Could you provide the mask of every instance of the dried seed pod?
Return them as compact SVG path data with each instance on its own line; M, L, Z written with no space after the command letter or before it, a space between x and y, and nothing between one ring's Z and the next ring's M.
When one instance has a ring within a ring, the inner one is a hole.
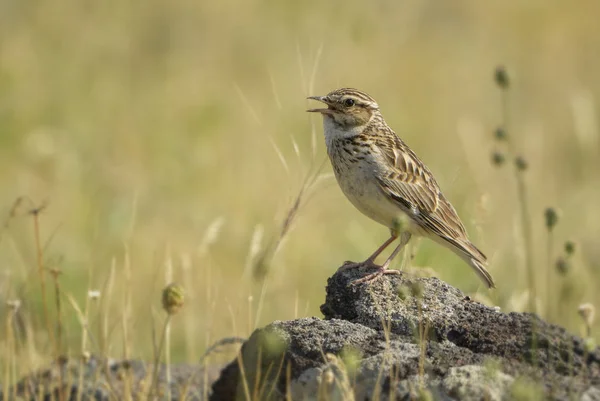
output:
M545 211L544 216L545 214L545 220L548 231L550 231L555 227L558 222L559 218L557 211L553 208L552 207L548 207Z
M496 68L494 76L496 84L502 89L508 89L510 84L508 73L505 67L501 65Z
M503 153L499 151L494 151L492 154L492 161L494 165L499 166L503 165L505 161L505 157Z
M163 308L169 315L173 315L177 313L181 308L184 304L184 289L179 284L172 283L163 289L162 296L162 304Z

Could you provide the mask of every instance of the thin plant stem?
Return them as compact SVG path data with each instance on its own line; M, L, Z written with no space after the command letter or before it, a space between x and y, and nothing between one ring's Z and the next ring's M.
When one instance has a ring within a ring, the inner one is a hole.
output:
M532 365L537 367L537 327L538 323L536 318L537 308L536 302L537 298L537 288L535 280L534 264L533 257L533 242L532 238L531 217L529 213L527 190L525 178L526 162L518 157L514 148L515 144L511 139L510 132L508 85L506 76L504 79L496 79L501 89L502 127L506 134L508 151L510 159L512 159L516 183L522 234L522 239L524 243L524 252L525 266L529 295L528 299L529 303L528 310L534 314L531 319L532 351Z
M239 352L237 356L237 360L240 371L240 374L244 392L245 400L247 401L251 401L252 399L250 396L249 386L247 378L245 371L244 364L242 357L242 352Z
M12 324L13 310L6 316L6 339L5 343L6 347L6 352L4 377L3 379L4 383L3 394L9 395L9 384L11 379L10 375L11 369L11 361L14 357L13 352L14 349L13 344L13 335Z
M65 397L63 386L63 370L62 370L60 353L62 349L63 328L61 307L60 294L61 296L60 284L58 278L60 274L60 271L56 269L52 269L51 272L53 278L55 294L55 299L57 319L57 334L56 347L57 355L59 366L58 372L59 388L59 397L60 401L64 401Z
M49 338L56 351L56 345L53 331L51 327L47 302L46 291L46 280L43 262L43 252L40 239L39 214L41 211L40 207L30 211L33 217L34 227L34 234L39 278L40 278L42 300L44 319Z
M170 352L171 346L171 329L170 325L167 320L165 331L165 366L166 374L167 396L167 401L171 401L171 389L170 385L171 381L171 372L170 368L171 362L171 356Z
M87 361L88 356L86 346L88 334L87 332L89 328L88 326L89 316L89 296L87 296L83 319L83 332L81 344L80 358L79 362L78 383L78 388L81 390L83 382L83 374L84 366ZM78 391L76 401L82 401L82 391Z
M41 286L44 320L46 325L46 329L52 345L54 349L55 360L59 363L59 367L58 371L60 387L59 388L59 397L60 401L63 401L65 396L63 387L62 368L60 358L60 352L59 345L56 340L51 324L47 301L46 288L46 279L43 258L43 249L41 245L40 232L39 215L46 205L44 204L31 210L30 213L33 217L34 227L34 233L38 270ZM59 317L59 328L60 326L60 310L59 289L57 288L56 300Z
M529 310L536 314L536 302L537 297L536 290L535 275L533 263L531 228L531 221L529 213L527 193L527 189L524 174L515 163L514 169L517 185L518 201L520 210L521 226L524 244L525 264L529 293ZM508 89L503 87L502 92L502 125L506 133L509 133L509 104ZM516 156L514 145L509 136L508 145L508 150L511 157L514 160Z
M537 313L537 308L536 303L537 295L532 250L532 236L528 204L527 191L524 174L517 171L518 194L520 207L521 223L525 248L525 263L528 280L528 286L530 291L530 295L529 299L530 303L529 309L534 313Z
M153 369L153 375L150 387L149 388L149 399L152 392L158 393L158 380L160 357L165 342L166 334L167 333L171 317L171 314L167 314L163 328L157 351L155 357Z
M419 382L420 390L423 390L424 386L424 381L425 349L425 343L423 321L423 316L420 299L417 299L417 305L419 320L418 335L419 333L419 348L420 348L418 369L419 373Z
M548 269L547 273L546 294L546 307L547 309L546 318L551 318L550 313L554 310L553 305L554 303L550 295L553 282L553 266L552 259L553 255L554 239L553 230L550 228L548 232L547 241L547 265Z

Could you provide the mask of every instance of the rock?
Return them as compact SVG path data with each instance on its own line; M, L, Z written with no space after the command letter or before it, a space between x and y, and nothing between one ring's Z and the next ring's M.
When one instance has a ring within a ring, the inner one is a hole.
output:
M584 341L561 328L547 323L532 314L505 313L472 301L458 290L435 278L410 278L404 275L386 275L370 285L350 285L351 281L365 273L354 269L338 272L328 280L326 300L321 309L325 319L311 318L274 322L266 327L255 331L241 349L239 358L228 365L213 386L212 400L241 400L245 399L282 400L289 396L293 399L369 400L374 399L497 400L517 398L528 399L579 399L594 400L600 387L600 349L586 352Z
M51 365L48 369L44 369L23 378L6 393L16 395L19 400L39 400L38 395L42 395L41 399L61 399L61 389L65 400L73 401L88 400L100 401L118 399L135 399L147 394L153 372L151 364L135 360L109 360L92 356L84 359L63 359ZM165 365L161 365L158 374L157 381L161 399L196 401L204 400L209 392L210 386L220 373L222 366L204 367L200 365L171 364L171 381L167 383ZM167 389L171 393L169 399ZM0 392L0 400L4 399Z
M454 398L463 400L466 399L483 399L491 401L500 401L506 398L506 394L508 394L514 381L513 377L498 370L489 369L484 366L470 365L450 368L442 383L443 388L445 392Z
M600 401L600 387L591 387L586 391L583 393L581 400L584 401Z

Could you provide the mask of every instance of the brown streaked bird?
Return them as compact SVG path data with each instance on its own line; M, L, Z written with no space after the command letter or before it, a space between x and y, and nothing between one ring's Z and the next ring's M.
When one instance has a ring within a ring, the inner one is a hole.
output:
M308 98L325 103L328 107L306 110L319 113L323 116L324 134L328 153L337 181L345 195L360 212L390 229L391 235L368 259L360 263L345 264L344 268L365 266L376 271L354 282L356 283L369 282L385 274L395 274L399 271L387 269L391 262L413 235L427 237L451 250L472 267L489 288L495 287L493 279L486 269L488 259L468 238L465 228L451 203L444 197L432 173L411 149L395 133L386 123L375 100L367 94L355 89L344 88L335 90L324 96L312 96ZM401 241L382 266L374 264L376 257L399 237Z

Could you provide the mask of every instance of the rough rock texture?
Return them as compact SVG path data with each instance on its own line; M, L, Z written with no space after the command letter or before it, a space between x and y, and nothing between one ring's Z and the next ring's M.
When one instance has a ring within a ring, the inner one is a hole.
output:
M171 381L167 384L165 366L161 364L156 381L160 397L145 398L152 381L153 370L151 364L135 360L124 360L120 361L101 359L92 356L83 360L63 360L53 364L48 368L32 374L22 379L3 396L0 389L0 400L56 400L63 399L71 401L90 400L151 399L202 401L207 399L210 389L210 384L215 381L223 366L205 367L198 365L172 364L170 370Z
M458 290L434 278L408 278L402 275L387 275L370 285L350 285L351 281L365 272L348 270L337 273L328 280L326 302L320 307L325 319L309 318L287 321L277 321L255 332L243 346L239 358L227 366L213 386L212 400L263 399L283 399L288 396L295 400L312 399L350 400L391 399L398 400L421 399L438 399L442 400L565 399L600 400L600 349L586 350L583 340L530 314L512 313L506 314L470 300Z

